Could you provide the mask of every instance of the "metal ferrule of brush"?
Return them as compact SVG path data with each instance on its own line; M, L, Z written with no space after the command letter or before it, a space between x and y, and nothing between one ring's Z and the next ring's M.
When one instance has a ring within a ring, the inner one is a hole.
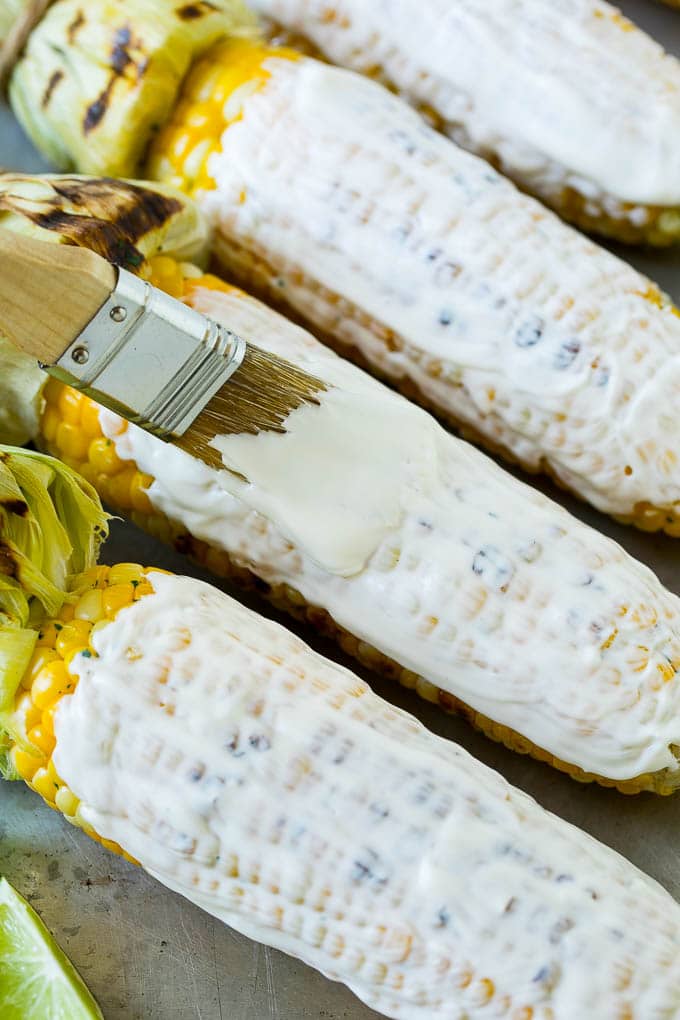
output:
M136 424L163 438L182 435L209 401L240 365L246 350L245 340L125 270L119 268L117 284L109 298L53 366L46 366L49 372Z

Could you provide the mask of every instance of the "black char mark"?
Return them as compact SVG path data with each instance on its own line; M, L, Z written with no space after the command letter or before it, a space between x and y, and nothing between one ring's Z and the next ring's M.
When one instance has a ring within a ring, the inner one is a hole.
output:
M141 51L142 47L139 40L134 40L129 26L115 28L108 65L112 68L109 81L96 99L87 107L82 124L83 131L86 136L100 124L108 109L113 89L118 78L123 77L131 65L136 66L137 80L143 75L148 65L148 57L142 57L137 64L129 51L133 49Z
M67 36L69 44L73 44L75 40L75 37L78 31L85 23L85 17L82 10L79 10L76 14L75 18L67 28Z
M64 77L64 72L61 70L55 70L51 76L42 97L41 104L42 108L45 109L49 103L53 92L55 88Z
M194 20L202 17L218 9L216 5L205 0L199 0L199 2L187 4L181 7L177 8L177 15L183 20Z
M103 177L87 179L65 178L52 181L52 187L56 197L41 210L25 206L21 199L11 194L0 194L0 211L10 211L24 216L39 227L59 233L72 244L89 248L116 265L134 269L144 261L144 256L137 246L139 239L151 231L161 228L173 216L181 211L182 203L177 199L140 186Z

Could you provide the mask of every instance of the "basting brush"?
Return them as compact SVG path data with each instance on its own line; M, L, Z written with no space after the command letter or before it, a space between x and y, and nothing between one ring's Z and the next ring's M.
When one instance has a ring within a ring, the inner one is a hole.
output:
M0 331L21 351L37 359L46 371L162 439L173 442L212 467L224 468L220 453L210 445L216 435L286 431L285 419L304 403L320 404L318 394L327 388L324 382L256 346L125 270L117 268L89 249L65 245L53 245L0 230Z

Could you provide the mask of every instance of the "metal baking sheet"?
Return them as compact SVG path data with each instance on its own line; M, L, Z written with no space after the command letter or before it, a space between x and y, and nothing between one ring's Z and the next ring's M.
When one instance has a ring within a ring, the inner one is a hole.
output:
M377 1016L345 989L279 952L259 946L220 923L136 869L106 852L47 808L22 784L0 784L0 870L33 903L81 972L100 1003L106 1020L368 1020ZM472 731L464 721L450 717L411 694L359 670L381 695L415 714L432 730L458 742L551 810L618 850L680 898L680 794L668 800L646 795L631 798L590 785L583 787L544 765L509 752ZM649 536L625 529L545 484L541 486L576 515L611 536L654 569L668 587L680 594L680 542L661 536ZM137 561L214 580L132 526L115 523L104 556L106 562ZM670 49L680 56L680 15L649 0L622 0L622 9ZM4 108L0 112L0 164L30 171L46 169ZM638 254L620 249L621 254L650 275L680 302L680 251ZM265 615L273 616L303 635L316 649L357 669L335 647L273 612L265 603L245 599Z

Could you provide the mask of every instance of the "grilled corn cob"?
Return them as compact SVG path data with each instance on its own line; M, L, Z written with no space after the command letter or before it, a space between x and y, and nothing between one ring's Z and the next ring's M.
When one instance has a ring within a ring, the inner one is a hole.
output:
M19 681L4 660L0 689L11 705L2 722L14 736L8 758L18 774L51 805L106 846L142 864L154 877L238 930L300 958L348 986L369 1006L402 1020L479 1020L494 1013L518 1020L680 1016L680 908L663 889L606 847L548 813L455 745L429 734L415 719L381 701L357 676L317 655L292 635L201 582L122 564L90 570L74 582L74 596L57 619L42 622L35 654Z
M331 344L356 356L465 432L534 470L544 469L599 509L648 529L680 533L677 417L672 412L680 371L680 321L668 299L646 278L568 228L476 158L429 129L413 111L374 82L243 38L219 43L191 72L174 114L153 144L148 172L197 195L216 228L216 254L237 280L309 322ZM91 156L77 113L97 99L89 83L87 56L59 34L71 0L59 0L33 35L11 83L15 102L38 143L60 126L70 159L83 163ZM117 79L97 127L96 165L119 161L117 94L126 110L135 111L134 90L127 79ZM36 103L41 55L57 35L65 57L56 54L67 98L77 92L77 103ZM101 17L101 1L87 6L88 25ZM114 38L118 21L100 29Z
M680 783L676 703L680 647L680 602L620 549L507 475L413 408L320 346L312 337L232 287L168 256L155 256L139 267L152 281L258 343L311 371L346 395L365 394L402 438L403 456L419 477L415 503L408 487L395 499L399 510L364 550L363 567L347 572L326 564L313 535L354 546L355 535L348 523L358 510L363 540L375 524L376 494L392 488L395 479L373 455L375 425L364 431L365 456L348 467L324 465L325 485L305 488L304 506L313 507L303 539L291 539L276 508L258 512L240 487L177 449L170 448L94 405L89 399L53 380L46 386L38 440L90 480L107 502L156 534L191 552L215 571L256 587L274 601L339 638L345 649L448 709L462 710L491 737L545 759L581 779L595 779L631 792L644 788L669 793ZM277 458L287 476L306 458L280 451ZM275 479L269 495L286 493Z
M253 0L252 7L295 33L304 35L334 62L388 82L461 145L491 161L521 186L582 227L626 241L666 245L680 239L680 63L608 3L579 0L556 4L551 0L499 0L491 7L468 0L452 4L445 0L391 0L372 4L350 0Z

